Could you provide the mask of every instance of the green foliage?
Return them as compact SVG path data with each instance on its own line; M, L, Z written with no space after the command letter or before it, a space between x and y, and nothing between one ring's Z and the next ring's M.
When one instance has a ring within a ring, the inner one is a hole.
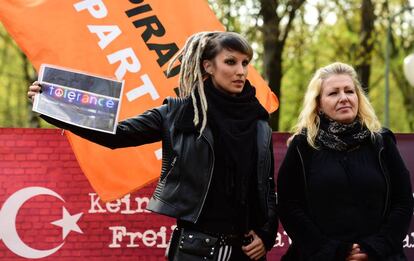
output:
M333 1L325 0L318 0L307 3L300 11L287 40L283 55L283 76L281 90L281 111L279 131L290 131L295 123L301 109L302 100L309 80L317 69L330 63L337 61L348 63L355 66L360 64L363 54L360 49L360 37L359 32L362 15L360 11L362 0L337 0ZM414 15L404 14L397 16L393 24L393 53L391 57L390 90L390 129L399 132L414 132L414 87L410 87L402 74L402 62L403 58L414 51ZM397 13L403 7L407 5L407 1L388 1L386 5L383 1L373 1L376 18L374 26L375 33L373 38L374 48L371 54L371 70L368 95L381 122L384 122L385 59L384 61L387 21L388 15ZM225 20L217 9L236 8L232 6L227 6L225 2L233 1L216 1L210 0L211 5L227 28L235 28L237 32L243 33L254 30L247 24L240 25L240 19L235 21ZM256 34L253 38L246 35L254 46L261 46L260 30L256 30ZM257 11L253 11L250 15L260 22ZM261 48L254 50L258 52L258 60L262 60ZM313 22L306 18L309 13L313 13ZM260 2L244 0L243 5L247 2ZM256 67L261 65L254 60ZM232 25L238 23L238 28ZM260 72L264 71L259 67Z
M279 120L280 131L289 131L293 126L301 109L302 100L308 83L314 72L320 67L336 61L340 61L355 65L359 64L363 55L360 50L361 4L363 0L319 0L307 2L299 11L287 39L283 54L283 74L281 90L281 116ZM24 56L0 24L0 127L28 127L37 125L26 96L28 86L35 76L35 72ZM402 73L402 59L414 51L414 10L411 14L407 11L395 16L392 25L390 76L390 128L398 132L414 132L414 87L409 86ZM209 0L209 3L228 31L240 32L251 42L255 52L253 64L259 72L263 73L263 37L260 27L263 23L260 13L260 0ZM374 1L375 25L375 33L372 39L374 46L371 55L371 72L369 82L369 97L375 109L380 120L384 121L385 59L385 48L388 17L397 13L409 3L401 0L391 1ZM289 0L279 1L277 13L281 17Z
M0 27L0 126L5 127L27 127L29 122L26 97L25 95L27 86L23 69L25 65L20 51L15 44L7 34L3 27Z
M50 125L40 121L38 117L31 111L32 103L28 100L26 95L30 84L35 78L35 72L32 66L25 56L8 34L1 23L0 26L0 127L39 127L40 125L50 127Z

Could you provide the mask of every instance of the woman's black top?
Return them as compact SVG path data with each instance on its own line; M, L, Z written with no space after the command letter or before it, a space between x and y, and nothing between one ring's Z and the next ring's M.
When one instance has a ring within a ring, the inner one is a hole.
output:
M375 141L369 137L363 140L359 145L343 150L337 150L323 146L318 150L311 147L308 143L304 134L296 135L289 146L286 156L280 168L277 182L280 220L292 241L291 245L282 260L320 260L329 261L344 260L349 253L353 243L359 244L371 260L386 260L390 257L402 254L402 241L406 235L413 211L413 200L409 173L402 160L396 147L394 135L389 130L381 134L377 133Z
M254 214L253 214L257 191L255 191L257 177L257 120L262 119L268 119L268 114L255 97L255 90L248 82L240 94L233 96L229 95L214 87L213 82L209 78L205 82L205 92L208 104L207 121L213 135L215 160L211 183L207 198L199 219L194 227L207 232L242 235L254 227ZM191 224L183 224L188 226Z
M307 179L308 187L310 209L315 223L320 229L322 233L335 239L352 242L352 240L371 234L378 230L382 222L385 203L386 185L375 150L369 143L365 143L350 151L338 151L325 149L316 151L313 154Z

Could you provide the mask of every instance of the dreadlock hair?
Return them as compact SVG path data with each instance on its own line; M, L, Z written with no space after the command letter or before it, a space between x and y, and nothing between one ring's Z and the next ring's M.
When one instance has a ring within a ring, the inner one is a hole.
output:
M186 97L191 96L194 110L194 117L193 122L195 127L200 123L199 114L199 110L201 110L202 119L200 133L201 134L205 128L207 121L207 111L208 107L204 89L204 85L203 81L210 75L204 70L203 63L204 60L211 60L215 58L219 52L225 49L232 51L237 51L246 55L251 59L253 55L253 50L247 41L239 34L232 32L221 32L216 31L212 32L201 32L191 35L187 40L184 46L171 60L168 67L167 74L170 72L173 65L177 60L181 61L179 76L179 97ZM200 104L197 104L196 95L195 96L196 91L200 98Z

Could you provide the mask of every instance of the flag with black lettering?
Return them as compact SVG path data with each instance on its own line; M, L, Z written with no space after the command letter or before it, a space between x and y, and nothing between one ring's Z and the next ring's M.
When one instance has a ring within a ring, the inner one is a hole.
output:
M224 30L205 0L158 1L154 0L106 0L3 0L0 6L0 19L4 26L37 69L41 63L47 63L105 76L114 76L125 81L120 117L121 120L141 113L149 108L161 105L165 96L175 96L174 90L177 86L178 66L173 69L173 75L166 76L166 72L169 59L183 46L188 36L200 31ZM66 133L71 146L84 173L101 198L106 201L118 198L157 179L160 171L161 143L145 145L140 147L111 150L84 140L70 133ZM277 99L257 72L251 67L249 78L257 88L257 97L268 111L275 111L279 105Z

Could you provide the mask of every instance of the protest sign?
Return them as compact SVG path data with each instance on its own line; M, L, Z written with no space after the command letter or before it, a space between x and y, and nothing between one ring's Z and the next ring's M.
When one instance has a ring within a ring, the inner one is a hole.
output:
M118 120L123 87L123 82L112 79L89 74L73 70L66 68L49 65L42 65L39 74L39 81L42 87L42 93L36 96L32 110L67 123L86 128L111 133L115 133Z

